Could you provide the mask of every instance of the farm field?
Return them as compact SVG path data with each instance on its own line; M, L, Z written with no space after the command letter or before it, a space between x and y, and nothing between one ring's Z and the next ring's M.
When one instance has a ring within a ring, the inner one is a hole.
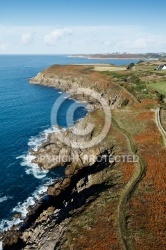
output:
M148 86L152 89L160 93L161 94L162 94L166 95L166 81L164 82L154 83L150 83Z

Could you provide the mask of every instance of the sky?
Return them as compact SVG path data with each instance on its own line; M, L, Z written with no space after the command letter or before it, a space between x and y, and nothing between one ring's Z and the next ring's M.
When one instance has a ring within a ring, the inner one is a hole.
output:
M89 0L0 0L0 54L85 54L123 52L135 53L158 52L166 52L166 30L165 26L166 20L166 1L164 0Z

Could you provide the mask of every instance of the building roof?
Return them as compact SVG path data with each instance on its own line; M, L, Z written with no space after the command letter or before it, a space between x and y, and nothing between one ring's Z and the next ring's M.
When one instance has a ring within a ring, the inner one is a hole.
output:
M165 63L164 65L161 65L156 68L156 70L161 70L165 67L166 67Z

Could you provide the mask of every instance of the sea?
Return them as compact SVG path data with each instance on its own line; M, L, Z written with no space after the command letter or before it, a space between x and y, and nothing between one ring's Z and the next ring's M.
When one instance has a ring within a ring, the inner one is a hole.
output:
M70 57L66 55L0 55L0 232L7 230L13 225L19 224L26 217L28 206L32 206L40 199L46 195L47 187L57 179L64 176L64 170L63 166L51 172L43 171L35 164L31 163L32 158L29 153L29 150L37 148L55 128L51 126L51 111L54 104L57 99L62 93L59 89L30 84L29 79L46 68L54 64L66 65L69 64L95 64L99 63L103 64L107 63L111 64L120 65L128 64L132 62L136 62L139 60L105 60ZM69 98L65 98L63 104L58 113L57 125L65 128L67 126L66 121L66 113L69 108L75 101ZM87 113L86 107L78 105L78 107L74 113L73 122L77 121L85 116ZM19 213L19 217L13 216Z

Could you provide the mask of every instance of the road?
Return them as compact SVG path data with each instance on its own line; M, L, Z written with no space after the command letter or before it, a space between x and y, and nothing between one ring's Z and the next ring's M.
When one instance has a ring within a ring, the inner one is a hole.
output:
M155 111L155 121L158 128L163 138L163 141L165 147L166 145L166 132L163 127L161 123L160 112L160 108L157 108Z

